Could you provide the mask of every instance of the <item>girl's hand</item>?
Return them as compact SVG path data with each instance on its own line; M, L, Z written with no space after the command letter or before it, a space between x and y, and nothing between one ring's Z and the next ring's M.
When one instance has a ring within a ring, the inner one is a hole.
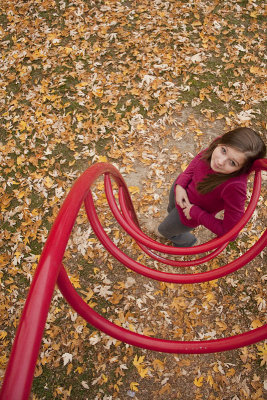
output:
M190 205L185 207L183 210L184 213L187 219L192 219L190 215L190 210L193 205L194 204L190 204Z
M184 209L186 207L191 205L191 203L189 201L186 190L181 186L180 185L176 185L175 188L175 198L177 203L180 207Z

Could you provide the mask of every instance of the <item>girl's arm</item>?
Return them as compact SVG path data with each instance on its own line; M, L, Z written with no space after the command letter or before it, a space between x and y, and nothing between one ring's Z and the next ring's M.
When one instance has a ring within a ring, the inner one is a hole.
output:
M191 180L196 167L197 167L198 162L202 155L202 152L201 152L193 159L185 170L185 171L180 174L177 178L175 182L175 185L179 185L184 188L186 188Z
M190 210L190 216L218 236L221 236L228 232L230 229L234 227L244 214L246 197L246 189L245 185L239 185L234 183L227 186L222 194L222 198L224 202L224 219L218 219L218 218L197 206L193 205ZM236 238L232 238L233 241Z

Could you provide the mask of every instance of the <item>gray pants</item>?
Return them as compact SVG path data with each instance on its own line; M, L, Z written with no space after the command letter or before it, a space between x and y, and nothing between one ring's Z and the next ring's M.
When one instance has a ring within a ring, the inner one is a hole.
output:
M174 246L181 247L189 247L193 246L196 242L196 237L192 234L190 232L193 228L183 225L181 222L179 214L175 204L175 198L174 187L174 183L170 191L168 209L167 207L168 215L160 225L159 224L158 230L160 233L162 235L173 242Z

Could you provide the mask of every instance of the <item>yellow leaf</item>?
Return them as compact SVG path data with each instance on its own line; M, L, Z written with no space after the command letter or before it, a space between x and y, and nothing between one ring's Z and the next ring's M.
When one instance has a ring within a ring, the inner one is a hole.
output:
M154 336L155 334L153 330L151 328L147 327L145 329L144 327L143 334L143 335L148 336Z
M38 50L34 51L31 55L31 58L34 60L36 60L40 58L40 57L42 58L44 56L43 53Z
M135 186L129 186L128 188L130 193L133 194L135 194L140 192L140 188Z
M167 112L167 108L168 107L164 106L160 108L159 111L158 110L160 116Z
M161 360L157 359L156 358L153 362L153 366L155 370L164 370L164 364Z
M47 35L47 39L50 40L57 39L57 34L55 33L50 33Z
M25 193L26 192L21 191L23 192L19 192L17 195L17 198L20 199L24 197Z
M139 383L135 382L131 382L130 384L130 388L132 391L136 391L137 392L138 391L138 387L136 386L139 386Z
M0 333L0 339L4 339L7 335L7 332L3 330L1 330Z
M168 383L166 384L165 384L159 392L160 395L164 394L166 392L170 392L171 388L170 384Z
M198 21L194 21L192 24L192 26L201 26L202 24L202 22Z
M68 55L72 52L72 48L69 47L65 47L64 50L67 55Z
M44 356L41 360L41 364L43 365L47 364L48 360L48 358Z
M259 345L257 347L259 351L257 354L260 355L260 356L262 360L260 365L262 366L266 363L267 365L267 344L266 342L263 346Z
M257 18L258 14L257 11L252 11L250 14L251 17L253 18Z
M243 363L245 363L247 359L248 355L248 351L246 347L245 346L242 350L242 355L240 355L240 359L241 359Z
M149 368L145 368L145 369L141 367L137 369L139 370L138 371L139 375L143 378L146 377L149 371Z
M22 131L26 129L27 125L28 124L24 121L20 121L20 122L18 127L20 128L18 129Z
M78 122L83 120L84 118L82 114L78 114L77 113L76 118Z
M108 160L106 156L99 156L98 158L98 162L108 162Z
M213 379L213 378L210 374L209 376L208 374L207 381L212 388L214 382Z
M236 372L234 368L231 368L227 371L226 376L228 376L232 377L235 373Z
M200 378L195 378L194 381L194 385L198 387L201 387L203 384L203 378L204 380L203 376L198 377Z
M256 320L252 321L251 326L254 330L255 329L262 326L263 325L261 321L258 319L254 319Z
M139 95L140 94L140 90L136 88L132 88L134 89L131 89L131 94L135 95Z
M53 184L53 182L51 178L50 177L46 177L44 181L44 183L47 188L51 188Z
M2 267L5 265L7 265L9 262L9 257L5 254L1 255L0 256L0 263ZM0 338L1 336L1 332L5 332L4 331L0 331Z
M119 391L120 390L118 385L116 384L114 384L114 391L115 389L118 393Z
M183 163L181 166L182 171L185 171L186 167L187 169L188 164L187 163Z
M79 277L77 276L70 276L70 280L74 287L76 288L80 288L81 286L80 287Z
M46 99L51 101L55 101L58 97L57 95L48 95L44 97L46 98Z
M123 297L123 295L122 294L118 294L114 293L112 297L110 298L109 299L110 302L115 305L118 304L119 304L119 303Z
M12 197L9 197L9 195L5 193L2 197L1 195L1 207L3 211L8 207L12 199Z
M227 328L227 326L224 322L218 321L216 323L220 328L222 331L226 330Z
M96 97L102 97L103 95L103 89L99 88L98 88L92 92Z
M133 365L136 367L138 367L143 363L144 359L145 356L140 356L138 360L138 358L137 354L134 358Z
M183 329L181 328L176 328L174 332L174 338L181 338L181 337L183 334Z
M73 364L71 363L69 363L67 369L67 375L69 375L73 367Z
M255 75L262 76L266 75L265 74L265 70L262 68L255 66L251 66L250 68L250 72Z
M134 366L136 367L139 374L143 379L148 374L149 370L149 368L143 368L143 366L142 364L144 360L144 356L140 356L138 360L138 356L136 355L133 362ZM130 330L130 327L129 328Z
M34 377L36 377L40 376L43 372L42 366L40 365L41 366L36 366L34 374Z
M209 303L211 301L214 300L214 293L213 292L209 292L208 294L207 292L206 298Z
M114 287L117 289L121 289L119 290L125 289L125 283L123 282L118 282L118 284Z
M87 81L83 81L79 83L75 86L78 88L82 88L87 86L88 84L88 82Z
M23 154L21 157L20 155L17 159L17 164L20 165L25 161L25 158Z
M20 140L24 142L25 142L26 138L27 137L25 133L23 133L19 135Z
M180 296L179 297L175 297L172 302L171 305L171 307L177 309L175 310L185 309L187 307L187 303L184 297Z
M152 85L151 85L153 89L153 90L157 90L160 84L161 84L161 80L157 78L152 82ZM139 94L138 92L137 94Z

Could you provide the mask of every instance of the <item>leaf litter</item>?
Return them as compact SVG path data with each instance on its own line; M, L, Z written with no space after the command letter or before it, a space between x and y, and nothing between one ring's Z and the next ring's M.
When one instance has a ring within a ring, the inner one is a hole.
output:
M1 114L0 142L1 150L1 289L1 377L3 375L26 295L50 228L68 191L77 177L94 162L111 162L119 169L128 184L142 229L154 238L153 228L165 215L169 188L179 172L184 170L195 154L221 132L240 124L254 128L266 138L264 41L266 30L265 13L262 1L114 1L46 1L1 2L1 85L0 92ZM36 399L148 399L262 400L266 394L266 342L225 353L201 355L170 355L134 348L109 337L90 326L70 308L56 288L49 314L36 368L31 398ZM266 256L263 252L251 263L234 274L216 281L193 285L177 285L156 282L135 274L111 258L95 238L82 207L65 253L64 262L73 285L87 303L111 321L130 330L153 337L182 340L205 340L230 336L266 324ZM115 222L106 203L102 180L98 180L94 186L93 196L106 231L117 245L137 260L152 268L175 272L174 268L149 260ZM252 219L236 241L217 259L204 266L193 267L190 271L197 272L219 267L243 253L261 236L266 219L266 178L257 209ZM203 243L213 236L199 227L198 235Z

